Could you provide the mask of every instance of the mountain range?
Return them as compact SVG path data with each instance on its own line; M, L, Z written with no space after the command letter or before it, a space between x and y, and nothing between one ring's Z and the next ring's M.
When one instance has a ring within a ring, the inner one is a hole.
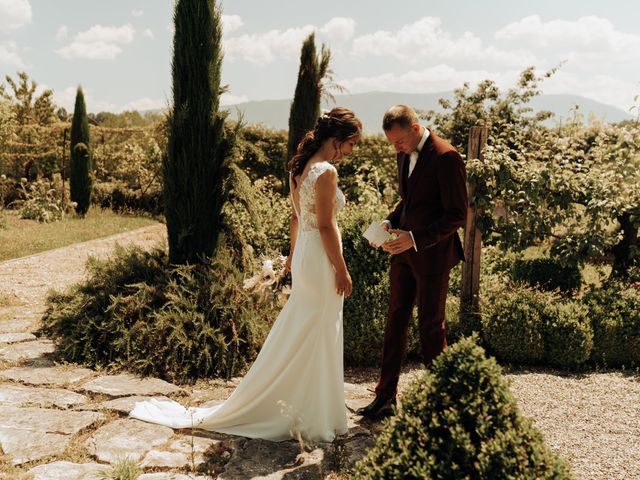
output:
M365 132L371 134L382 133L381 123L382 117L387 108L395 104L406 104L420 110L429 110L442 111L438 102L440 98L453 99L453 92L446 92L423 94L384 92L366 92L368 93L335 95L335 105L347 107L352 109L362 121ZM555 95L540 95L530 100L530 106L534 111L547 110L555 113L555 118L546 122L551 126L572 116L571 110L577 105L586 120L592 115L604 122L617 122L633 118L630 114L616 107L577 95L559 94ZM260 124L277 130L288 129L288 121L291 99L249 101L223 107L229 110L232 118L237 119L240 112L246 124ZM324 100L322 109L330 109L334 104Z

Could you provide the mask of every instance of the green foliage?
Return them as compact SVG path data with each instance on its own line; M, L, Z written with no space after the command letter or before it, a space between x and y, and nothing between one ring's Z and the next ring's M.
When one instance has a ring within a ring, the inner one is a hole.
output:
M177 264L205 262L215 251L222 221L221 213L226 199L226 183L228 175L228 162L237 132L224 129L225 114L218 111L221 91L222 36L221 15L213 0L194 2L187 0L178 0L175 5L174 18L175 28L172 69L173 89L173 108L168 119L168 150L163 162L164 190L170 257L171 262Z
M320 55L316 55L315 33L311 33L305 40L302 45L297 83L290 111L287 150L287 159L291 158L296 151L299 143L306 132L313 129L320 114L320 106L322 91L322 80L329 69L330 51L323 46Z
M135 249L126 250L119 248L113 258L105 261L93 260L88 265L89 279L66 292L53 294L48 298L49 306L44 318L44 331L57 341L60 354L64 359L93 367L125 368L139 374L156 376L175 382L191 382L204 377L232 377L240 374L255 357L270 325L264 319L275 319L275 312L254 301L243 287L243 271L234 263L237 254L224 243L207 263L172 267L164 250L157 249L150 253Z
M522 258L516 260L513 265L512 276L516 282L525 282L531 286L540 288L551 291L557 289L562 292L567 293L574 293L579 290L582 282L582 278L579 265L572 263L567 264L555 258L538 258L526 259Z
M77 143L73 149L70 168L70 192L71 200L76 203L76 211L81 217L86 215L91 203L92 189L92 180L90 172L90 168L91 162L90 157L90 153L87 147L84 143Z
M402 399L402 406L396 417L386 422L374 446L363 460L356 465L354 479L386 479L390 480L429 479L572 479L569 469L545 444L542 434L534 428L529 420L522 417L499 367L493 359L485 357L484 351L471 339L467 338L446 349L435 361L431 370L409 387Z
M34 123L41 125L48 125L52 123L56 120L55 113L55 106L53 102L53 91L49 89L44 90L39 96L36 96L37 83L29 78L27 72L17 72L18 80L14 80L8 75L4 76L11 89L12 95L8 95L3 89L5 99L11 100L12 107L14 111L16 122L22 126Z
M77 90L70 136L70 158L73 159L75 146L80 143L83 143L88 149L90 146L90 137L89 126L84 97L83 89L79 86Z
M157 187L148 189L144 191L131 189L123 182L118 181L114 182L107 182L97 183L93 186L92 195L92 202L104 209L110 209L117 213L123 213L128 214L133 213L142 214L146 214L154 216L162 216L164 209L164 199L162 189Z
M482 338L498 358L511 362L530 364L544 363L569 368L578 366L590 358L594 336L588 320L586 308L575 302L563 303L554 293L542 292L524 287L516 287L513 291L506 293L496 300L492 309L482 320Z
M585 294L585 303L588 307L594 334L594 343L592 359L595 363L611 367L631 367L640 365L640 285L632 285L613 281L606 284L600 289L593 289Z
M58 184L44 180L39 180L32 183L28 183L25 178L20 183L20 187L22 194L20 200L15 201L10 205L18 208L20 218L25 219L35 220L42 223L47 223L62 220L69 206L64 204L62 197L62 187Z

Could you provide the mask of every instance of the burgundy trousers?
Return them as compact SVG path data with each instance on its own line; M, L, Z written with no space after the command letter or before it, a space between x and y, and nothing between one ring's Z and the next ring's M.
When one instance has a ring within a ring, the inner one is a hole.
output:
M383 347L381 373L376 389L376 395L388 399L395 397L403 360L406 350L408 329L414 306L418 305L418 329L420 337L422 354L424 362L428 366L437 355L441 353L446 346L445 323L445 310L450 270L434 275L424 271L411 260L411 252L405 252L396 256L392 259L390 271L390 300Z

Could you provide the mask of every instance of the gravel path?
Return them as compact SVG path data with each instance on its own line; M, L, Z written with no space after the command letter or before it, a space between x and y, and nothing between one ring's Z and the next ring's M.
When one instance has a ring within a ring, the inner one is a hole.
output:
M33 456L42 447L45 455L17 463L17 455L26 455L13 430L0 426L0 444L14 452L14 456L0 457L0 478L17 479L26 470L2 470L2 461L25 465L38 480L65 478L59 472L87 472L108 466L110 455L109 439L134 431L143 438L140 458L154 472L167 472L167 480L183 470L179 464L183 454L184 432L146 431L144 427L125 417L134 400L151 394L175 396L193 404L226 398L238 380L201 382L178 392L177 387L151 379L147 384L128 376L110 376L71 366L56 366L46 359L54 346L45 339L37 339L28 333L36 330L45 307L44 299L49 288L62 289L82 279L85 274L84 266L89 256L106 257L117 243L148 248L166 239L165 225L154 226L0 263L0 298L9 298L10 305L0 306L0 417L14 419L17 425L24 425L26 414L33 416L34 427L28 426L24 442L35 442L27 449ZM522 411L543 431L550 446L571 464L576 478L587 480L640 480L640 375L615 372L568 375L547 370L530 370L507 373ZM224 478L283 478L324 478L331 446L324 446L325 454L320 454L315 450L302 454L295 443L276 444L212 435L197 438L203 449L216 445L216 453L229 456ZM362 367L345 371L347 405L354 409L369 402L378 371ZM350 418L351 431L342 450L350 464L361 456L379 426L360 423ZM64 423L50 428L54 433L43 431L40 437L31 430L51 418L52 411ZM411 364L404 371L400 384L401 391L420 374L420 367ZM60 445L56 458L49 457L52 445ZM151 450L149 435L159 444ZM74 464L64 464L59 460L71 460Z

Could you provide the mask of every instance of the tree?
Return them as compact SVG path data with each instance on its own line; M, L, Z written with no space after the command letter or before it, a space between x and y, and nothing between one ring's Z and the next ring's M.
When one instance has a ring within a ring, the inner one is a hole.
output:
M18 82L14 81L8 74L5 78L11 88L13 95L13 99L6 92L3 88L0 94L6 98L12 99L17 123L22 126L33 123L37 123L41 125L47 125L55 122L55 105L53 102L53 91L49 89L44 90L38 97L35 94L37 87L37 83L29 78L27 72L18 72Z
M225 183L228 177L228 160L237 132L226 131L224 127L226 112L219 111L222 52L221 14L214 0L201 1L177 0L174 12L175 31L173 49L172 75L173 107L169 114L168 123L169 136L167 154L163 161L165 209L169 243L170 262L175 264L202 263L215 252L222 223L222 210L226 197Z
M289 130L287 156L288 160L295 154L298 144L307 131L313 129L320 114L320 106L323 89L322 82L326 75L330 74L329 65L331 56L330 51L323 45L319 57L316 53L315 33L311 33L305 40L302 45L298 78L289 117Z
M80 85L77 90L74 111L71 128L70 142L71 154L71 176L70 180L71 200L77 203L76 211L82 216L88 211L91 194L92 182L91 184L90 171L93 166L91 160L91 152L89 146L90 137L89 132L89 127L83 91Z
M83 217L88 211L90 204L92 192L92 182L90 174L90 153L85 143L79 143L74 146L71 157L70 176L70 188L71 200L76 203L76 212Z

